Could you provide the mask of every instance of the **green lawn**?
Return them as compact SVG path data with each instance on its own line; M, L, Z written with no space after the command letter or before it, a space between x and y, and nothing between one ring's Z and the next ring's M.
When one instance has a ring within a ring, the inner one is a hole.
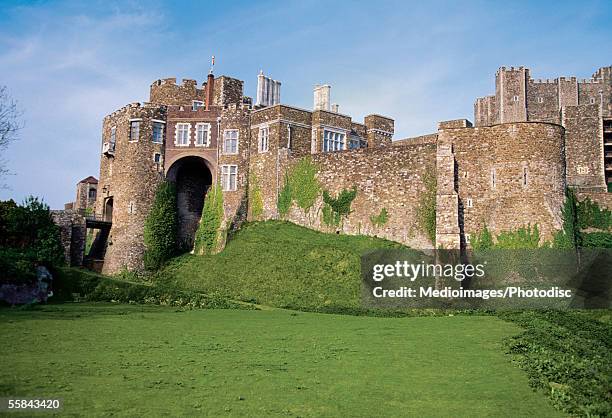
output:
M0 378L2 395L55 396L65 399L65 412L69 414L141 416L153 415L264 416L559 416L544 396L529 389L526 375L511 363L501 347L501 339L520 332L517 326L490 316L386 318L358 317L273 310L252 311L224 310L178 311L174 308L132 305L65 304L41 306L33 310L0 309L2 364Z
M356 308L360 306L360 258L363 252L378 248L401 248L400 244L373 237L326 234L285 222L267 221L244 226L220 254L209 256L185 255L172 260L157 280L170 282L178 287L222 295L227 297L271 306L310 310Z

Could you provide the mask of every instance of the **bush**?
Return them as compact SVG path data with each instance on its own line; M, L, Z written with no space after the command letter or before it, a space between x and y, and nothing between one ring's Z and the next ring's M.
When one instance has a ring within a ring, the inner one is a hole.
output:
M612 233L604 232L594 232L592 233L585 233L581 234L582 240L582 247L608 248L612 249Z
M221 229L224 216L222 187L218 184L211 188L206 195L200 223L196 235L194 249L195 254L201 255L214 253L218 251L222 241L222 231Z
M497 314L503 319L516 323L526 329L520 334L505 340L505 346L517 364L527 372L531 386L544 391L556 407L573 416L593 417L598 416L610 416L612 412L609 389L609 379L612 374L611 350L612 346L612 331L610 325L588 317L585 312L565 311L508 311Z
M35 278L35 264L42 264L50 268L61 266L65 261L64 249L61 243L59 227L54 223L48 206L42 201L30 195L21 206L11 200L0 203L0 282L16 284L26 283Z
M577 203L576 212L579 229L594 228L604 230L610 230L612 227L612 212L609 210L600 208L598 204L587 197L584 201Z
M150 270L158 269L161 265L175 254L177 249L177 237L178 225L177 202L176 189L169 181L163 181L157 188L153 205L145 221L144 234L144 242L146 249L144 255L144 263L146 268Z

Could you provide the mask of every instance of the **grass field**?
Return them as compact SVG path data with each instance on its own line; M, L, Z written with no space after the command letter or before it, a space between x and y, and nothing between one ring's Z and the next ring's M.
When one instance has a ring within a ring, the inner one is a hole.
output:
M0 309L2 364L0 378L2 395L61 397L65 400L64 412L68 414L138 416L154 415L265 416L561 416L548 403L545 397L529 388L525 374L510 363L501 348L501 340L520 331L517 326L490 316L379 318L332 315L275 310L252 311L222 310L177 311L171 308L131 305L85 304L64 304L38 307L33 310Z
M220 254L209 256L184 255L173 260L162 273L159 279L183 288L218 294L231 298L271 306L313 310L333 308L339 311L345 308L355 308L360 306L360 257L364 251L379 248L399 248L400 244L373 237L326 234L285 222L269 221L244 226Z

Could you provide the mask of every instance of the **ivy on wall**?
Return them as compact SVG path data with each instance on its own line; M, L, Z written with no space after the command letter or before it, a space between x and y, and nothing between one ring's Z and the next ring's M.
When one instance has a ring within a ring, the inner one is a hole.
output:
M287 215L293 202L307 214L314 205L321 192L321 187L316 177L318 168L312 161L311 157L304 157L289 171L285 173L284 184L277 197L277 207L280 218L284 218Z
M324 204L322 210L322 219L323 223L329 226L340 226L351 212L351 205L357 194L357 190L355 186L351 189L343 189L335 198L326 191L323 191L323 200Z
M383 207L379 213L378 215L372 215L370 216L370 220L373 226L377 227L381 227L387 224L389 217L388 213L385 207Z
M249 207L251 210L251 216L254 220L258 220L263 214L263 201L262 192L257 178L255 174L251 173L249 177Z
M576 207L579 229L594 228L607 231L612 229L612 212L605 208L602 209L598 204L587 197L584 201L578 202Z
M223 194L220 184L215 184L206 194L200 223L196 234L194 248L194 253L199 255L208 254L213 254L219 250L223 240L223 234L222 225L224 217L223 200Z
M529 225L517 229L513 231L504 231L498 234L494 240L492 234L485 224L482 231L474 235L470 239L470 244L473 250L477 251L491 249L535 249L540 247L540 232L537 224L533 226ZM542 245L546 247L550 246L549 242Z
M277 208L280 218L284 219L288 213L292 203L292 198L291 189L289 181L288 175L286 172L283 186L278 195L277 200Z
M312 161L311 157L304 157L294 166L289 175L288 180L292 198L299 208L303 210L305 214L313 207L321 191L321 187L316 177L318 168Z
M178 216L177 209L177 199L176 190L173 184L167 181L163 181L158 187L155 194L153 205L145 221L144 232L144 241L145 247L144 260L145 268L152 270L158 269L162 264L176 253L177 247Z
M419 202L416 211L417 223L433 244L436 242L436 202L437 180L434 168L429 167L424 173L422 179L425 189L419 198Z

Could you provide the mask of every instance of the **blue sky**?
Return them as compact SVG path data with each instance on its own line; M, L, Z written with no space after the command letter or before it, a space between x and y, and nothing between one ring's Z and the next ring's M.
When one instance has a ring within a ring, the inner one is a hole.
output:
M332 101L340 105L340 111L360 121L368 112L392 116L396 122L396 139L433 132L439 119L472 118L474 97L494 93L494 72L500 65L529 66L534 78L553 78L562 74L588 78L597 68L612 64L612 1L472 2L436 1L272 1L192 2L36 1L32 2L0 0L0 85L6 85L23 110L24 127L19 138L3 155L12 174L3 180L7 185L0 193L0 199L12 198L20 201L29 194L41 196L55 209L74 199L76 181L89 175L98 176L102 117L130 102L147 100L150 82L163 77L194 78L201 82L208 71L211 54L216 56L215 73L234 76L245 81L245 94L254 97L258 70L282 81L281 102L311 109L313 84L324 83L332 84Z

